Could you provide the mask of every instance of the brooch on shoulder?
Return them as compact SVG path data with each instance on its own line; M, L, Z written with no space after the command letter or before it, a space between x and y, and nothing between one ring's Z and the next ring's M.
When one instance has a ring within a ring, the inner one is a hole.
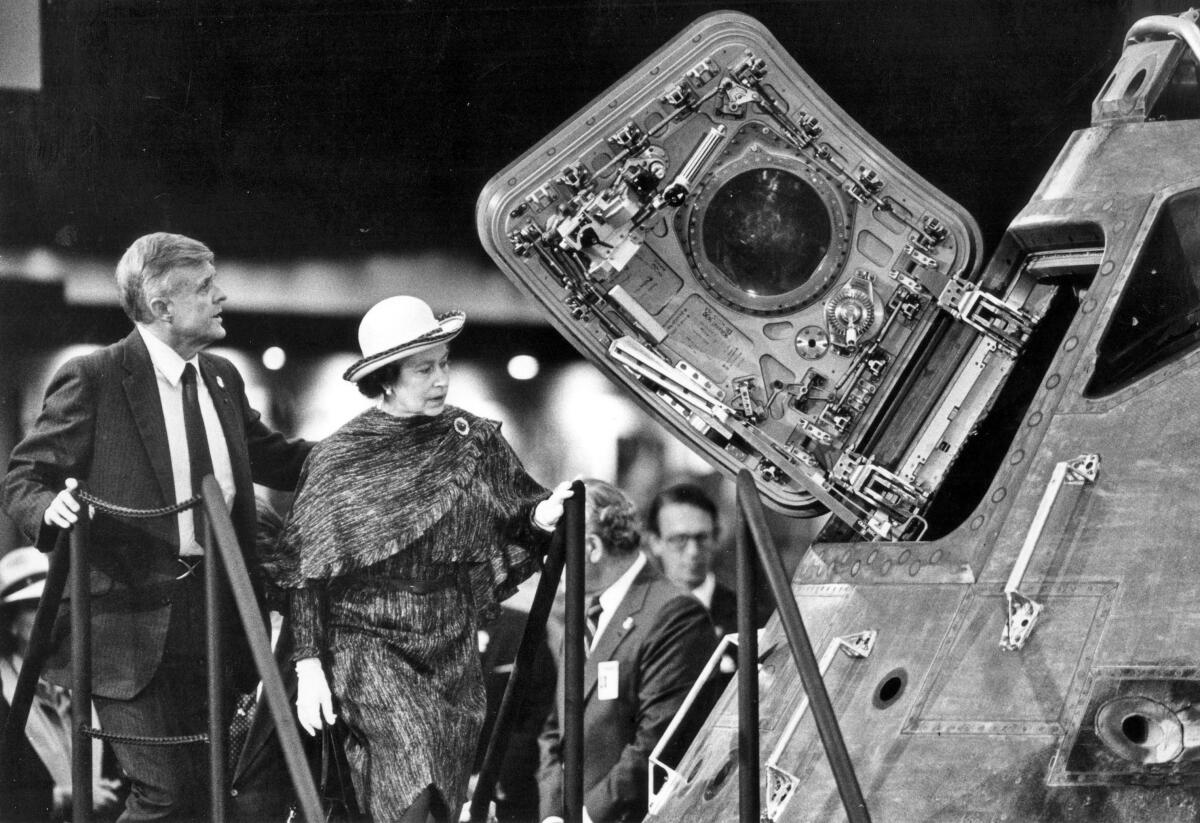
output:
M455 431L462 436L466 436L469 432L469 423L462 417L456 417L453 423Z

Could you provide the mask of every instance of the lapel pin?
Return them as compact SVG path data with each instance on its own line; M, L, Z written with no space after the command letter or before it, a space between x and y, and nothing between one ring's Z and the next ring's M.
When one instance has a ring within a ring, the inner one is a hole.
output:
M221 376L217 375L215 379L218 386L223 390L225 389L225 385L223 380Z
M633 627L634 623L634 619L630 616L626 617L622 624L622 631L629 631Z

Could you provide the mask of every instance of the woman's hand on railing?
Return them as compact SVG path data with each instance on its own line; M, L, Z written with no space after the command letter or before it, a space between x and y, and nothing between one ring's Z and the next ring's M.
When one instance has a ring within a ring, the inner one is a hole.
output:
M315 736L325 723L332 724L336 722L336 716L333 711L332 696L324 670L318 657L299 659L294 665L297 676L297 694L296 701L298 722L310 736Z
M72 493L78 486L78 481L74 478L67 478L65 482L65 488L57 494L43 514L43 522L47 525L69 530L77 521L80 505Z
M573 481L563 481L555 487L548 498L538 503L533 511L533 520L536 525L546 531L553 531L563 514L563 501L573 496L573 492L571 488Z

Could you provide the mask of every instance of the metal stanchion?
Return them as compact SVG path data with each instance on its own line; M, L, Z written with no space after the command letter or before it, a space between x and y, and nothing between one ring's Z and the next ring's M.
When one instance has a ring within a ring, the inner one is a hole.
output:
M572 484L573 496L564 501L566 590L565 609L564 672L564 710L562 739L564 763L564 820L568 823L582 823L584 742L583 735L583 696L585 647L584 618L584 544L585 530L584 485L580 480Z
M524 628L522 637L491 732L485 755L472 796L469 813L471 823L486 823L489 807L505 753L521 707L528 678L533 668L534 659L545 636L547 622L562 575L565 556L565 523L560 523L553 536Z
M210 517L206 516L202 508L198 506L193 510L193 516L201 521L204 538L204 573L207 673L210 805L210 818L213 823L224 823L226 812L226 789L225 764L227 731L225 724L224 652L222 632L221 585L222 572L221 553L217 547Z
M738 648L738 718L739 802L739 823L759 823L761 804L760 792L758 662L757 633L754 611L756 590L753 537L742 506L739 487L737 518L737 549L736 568L738 593L737 606Z
M745 529L758 554L768 581L820 735L850 823L869 823L870 818L813 650L784 568L767 528L765 518L753 477L748 470L742 470L737 477L737 497L740 517L744 518ZM739 551L739 570L744 559ZM739 598L745 597L745 590L739 590Z
M93 804L92 785L92 751L91 740L87 733L91 723L91 675L92 671L90 579L87 549L90 530L90 521L85 509L72 529L70 540L71 592L71 645L73 686L71 700L73 758L72 763L72 818L75 823L86 823L90 818Z

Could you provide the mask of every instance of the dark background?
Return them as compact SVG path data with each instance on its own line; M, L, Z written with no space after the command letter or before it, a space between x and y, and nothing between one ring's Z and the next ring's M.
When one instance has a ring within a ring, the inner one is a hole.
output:
M0 93L0 247L51 247L60 252L114 260L134 236L158 228L205 238L222 256L275 261L447 248L484 258L474 231L474 201L489 178L702 14L726 7L754 15L845 109L901 158L968 208L980 223L990 246L1027 198L1071 131L1087 125L1091 101L1114 63L1127 28L1136 17L1187 5L1154 0L907 0L903 2L821 0L721 4L677 0L507 3L434 0L124 0L43 0L43 91Z

